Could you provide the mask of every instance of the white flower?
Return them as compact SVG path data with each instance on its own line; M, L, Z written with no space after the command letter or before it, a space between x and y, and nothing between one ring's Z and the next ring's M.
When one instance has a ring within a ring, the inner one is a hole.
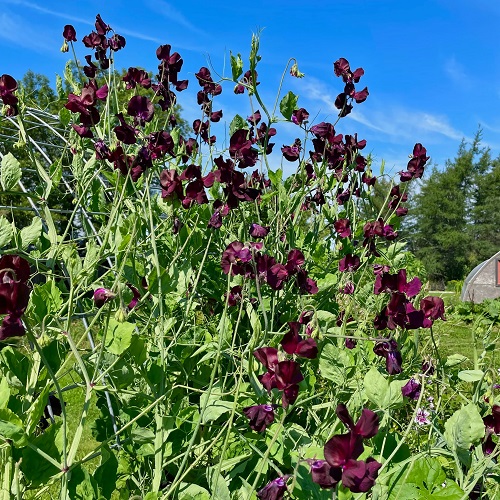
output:
M423 408L418 408L417 411L415 418L415 423L416 423L421 426L430 424L430 420L428 418L430 414L428 411Z

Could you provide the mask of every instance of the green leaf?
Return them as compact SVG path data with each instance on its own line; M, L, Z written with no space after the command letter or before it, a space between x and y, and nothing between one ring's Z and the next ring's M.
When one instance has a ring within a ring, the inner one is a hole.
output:
M209 487L212 493L212 498L216 498L222 500L231 500L231 496L230 491L224 478L221 474L217 474L217 466L207 469L207 476Z
M24 391L31 368L31 360L19 350L9 346L3 348L0 352L0 366L2 366L2 372L7 379L10 386L16 387L19 391Z
M282 169L277 169L275 173L273 171L269 169L268 172L268 176L271 181L273 187L275 188L280 185L282 184L282 179L283 173Z
M242 75L243 71L243 62L240 54L238 53L236 57L230 51L230 61L232 73L232 77L234 82L237 82L240 76Z
M468 382L476 382L480 380L484 377L484 372L481 370L463 370L458 373L458 377L462 380Z
M195 484L181 483L179 491L178 500L210 500L210 495L208 491L204 488Z
M298 96L289 91L283 98L280 103L280 110L282 114L287 120L291 119L293 111L297 109Z
M112 318L110 318L106 337L106 351L112 354L120 355L129 348L132 342L132 338L135 328L135 324L127 322L119 322Z
M106 443L101 449L101 461L99 466L93 474L94 478L98 484L101 495L107 499L111 499L112 494L116 487L117 474L118 466L118 462L113 452L112 452Z
M0 216L0 249L10 244L14 233L12 225L4 216Z
M68 484L68 497L74 500L98 500L98 490L96 481L82 465L80 465L72 469L70 478Z
M388 500L404 499L411 498L421 500L460 500L464 494L463 490L454 482L447 478L438 459L433 457L424 457L406 464L401 468L396 468L393 478L396 478L396 483L391 484L391 493Z
M468 360L469 359L465 356L458 354L455 354L448 356L445 365L447 367L452 367L462 363Z
M3 377L2 377L0 381L0 408L7 408L7 406L10 396L10 390L7 378Z
M17 448L27 445L27 438L22 420L8 408L0 409L0 434L3 438L12 440Z
M352 377L356 367L355 366L352 355L344 350L339 349L338 347L332 344L326 344L321 352L319 364L320 372L322 377L332 381L339 386L349 385L351 383L356 383Z
M401 388L406 384L407 380L397 380L389 381L373 366L365 376L364 381L364 387L366 396L369 400L380 408L397 407L403 405L403 398Z
M221 390L215 383L209 396L207 391L200 396L200 407L202 408L206 405L205 411L202 416L202 424L212 421L214 421L222 415L231 411L233 407L233 403L231 402L222 400L222 395Z
M37 486L46 483L51 477L60 472L58 468L40 456L36 451L31 448L25 448L22 453L22 457L21 468L26 479L30 482L32 486ZM34 445L58 462L61 460L63 444L62 421L51 425L41 434L32 441Z
M47 317L58 313L63 303L61 292L57 287L55 281L50 280L45 283L40 285L35 285L31 294L27 312L28 316L37 322L42 323Z
M444 437L449 447L453 450L469 450L471 446L484 437L485 429L483 421L476 407L473 403L469 404L456 411L445 423L445 430Z
M61 124L65 127L67 127L71 120L71 112L67 109L63 107L59 110L59 118L61 122Z
M25 251L28 247L28 246L38 241L41 235L42 229L42 220L38 217L34 217L31 224L29 226L25 227L20 231L21 247Z
M4 191L10 191L14 189L21 178L22 173L19 161L10 153L10 152L4 156L1 161L0 181Z
M237 130L244 129L248 129L248 124L244 118L237 114L236 114L232 120L230 124L229 131L231 137Z
M366 374L364 380L364 389L367 398L378 407L385 408L385 403L389 390L389 383L379 372L374 366Z
M38 425L43 414L44 410L47 405L50 389L50 385L46 385L40 394L37 398L34 403L32 403L28 411L28 416L26 422L26 430L28 435L31 435L35 430Z

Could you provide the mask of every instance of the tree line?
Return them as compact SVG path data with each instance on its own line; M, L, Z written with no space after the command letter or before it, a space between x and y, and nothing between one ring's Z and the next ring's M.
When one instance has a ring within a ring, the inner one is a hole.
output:
M442 288L451 280L463 280L474 267L490 257L500 250L500 222L499 218L500 198L500 157L493 158L490 150L481 144L481 131L478 131L470 144L462 140L454 159L446 161L444 168L434 167L423 179L417 192L413 193L412 200L411 215L405 222L405 230L410 250L424 263L432 287Z

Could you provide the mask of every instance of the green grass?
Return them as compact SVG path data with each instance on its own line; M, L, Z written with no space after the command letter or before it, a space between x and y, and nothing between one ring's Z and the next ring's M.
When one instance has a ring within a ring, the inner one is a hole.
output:
M477 308L478 312L473 314L469 318L465 318L456 312L460 303L459 294L455 292L430 292L431 295L441 296L445 303L447 321L436 321L433 327L433 331L441 356L446 357L453 354L460 354L468 358L464 368L470 369L474 368L474 344L476 349L476 354L480 358L486 344L491 344L483 360L484 366L496 369L500 368L500 360L496 352L500 345L500 326L498 322L492 325L489 335L485 335L489 324L478 325L477 320L481 318L480 307Z

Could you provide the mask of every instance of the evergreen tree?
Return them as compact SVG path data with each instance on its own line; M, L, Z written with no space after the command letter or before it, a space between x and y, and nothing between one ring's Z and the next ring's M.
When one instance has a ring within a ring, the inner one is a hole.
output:
M413 213L413 224L410 236L412 250L425 266L432 284L437 287L443 287L448 280L462 280L473 267L493 254L499 243L499 231L495 228L494 211L495 200L500 196L500 168L496 162L492 162L489 151L480 147L481 135L480 130L470 145L463 140L454 160L446 162L444 170L433 169L429 177L422 182L420 192L416 195Z

